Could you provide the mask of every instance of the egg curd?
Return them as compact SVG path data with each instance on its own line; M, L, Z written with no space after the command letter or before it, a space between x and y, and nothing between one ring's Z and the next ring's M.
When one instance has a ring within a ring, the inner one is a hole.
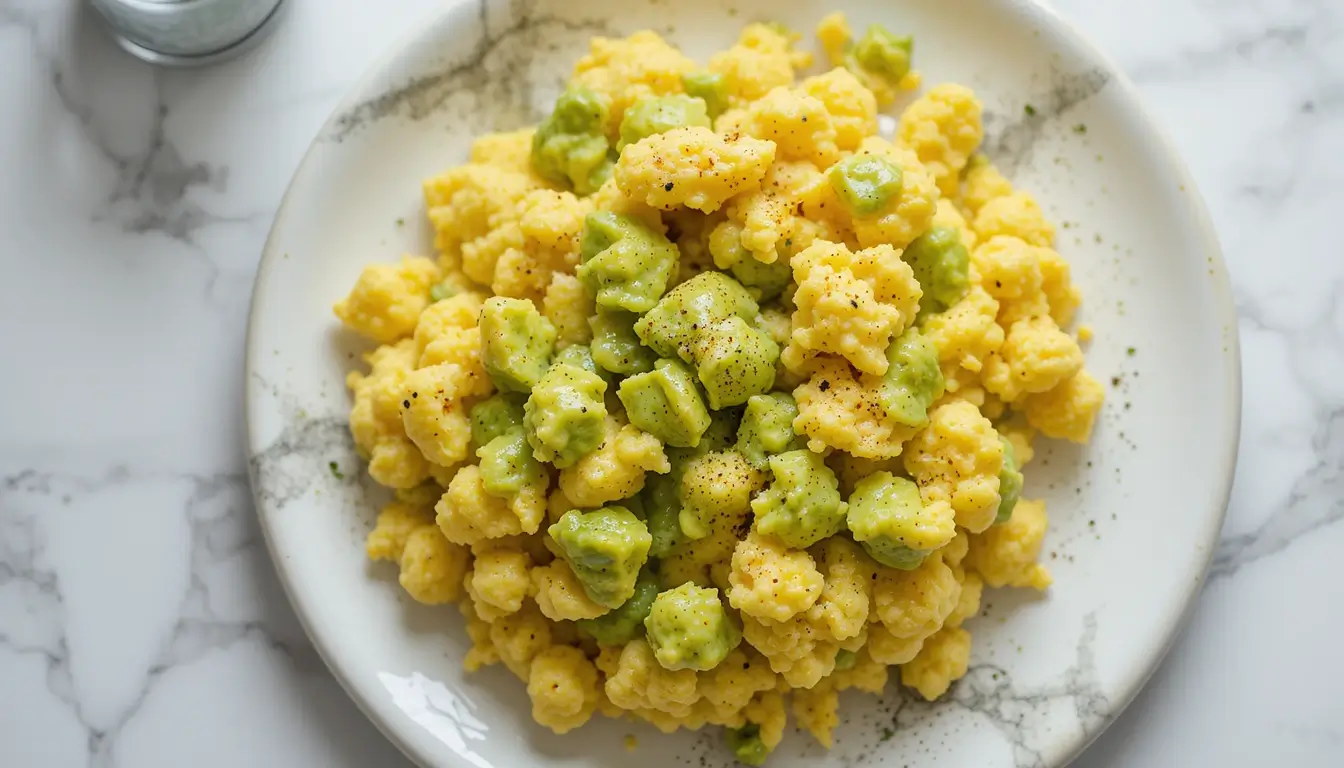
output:
M812 58L778 25L749 24L734 45L701 65L650 31L592 42L550 115L534 128L480 137L465 164L424 182L436 256L368 266L334 312L348 328L381 344L349 378L351 432L373 480L396 491L367 540L368 557L397 563L405 592L422 604L457 604L472 642L466 669L502 663L526 685L536 722L563 734L598 714L644 720L665 731L719 726L738 761L758 766L781 740L788 717L829 747L843 689L882 693L890 678L932 700L967 672L972 639L963 622L977 614L985 587L1047 588L1052 576L1037 560L1048 524L1044 502L1018 497L1037 435L1086 443L1104 394L1069 328L1081 301L1041 209L981 155L981 103L956 83L933 86L902 111L893 141L877 136L879 106L921 86L911 64L912 42L875 25L856 41L837 14L818 28L828 71L802 77Z

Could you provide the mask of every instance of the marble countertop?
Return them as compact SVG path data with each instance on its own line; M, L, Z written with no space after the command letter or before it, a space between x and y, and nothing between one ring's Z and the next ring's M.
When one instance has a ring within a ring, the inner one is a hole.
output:
M348 84L439 0L399 0L395 14L379 3L295 1L274 36L243 58L202 72L156 71L120 53L77 0L0 0L0 360L0 761L3 766L394 766L407 764L345 697L307 642L275 580L251 507L245 472L241 399L244 320L258 254L280 196L305 147ZM1120 18L1107 0L1057 1L1134 79L1198 177L1224 244L1241 317L1245 400L1240 469L1213 572L1186 628L1144 692L1076 766L1344 765L1344 669L1337 650L1344 623L1337 587L1344 574L1344 312L1344 250L1331 232L1344 208L1344 7L1336 0L1133 0Z

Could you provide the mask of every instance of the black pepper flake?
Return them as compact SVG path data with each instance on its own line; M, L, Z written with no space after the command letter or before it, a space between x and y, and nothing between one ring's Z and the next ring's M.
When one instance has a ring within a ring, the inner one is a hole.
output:
M403 407L405 408L409 408L410 406L410 401L408 400L403 400Z
M830 382L824 379L819 385L819 390L823 392L828 391L830 387Z
M672 182L667 182L664 186L665 191L671 191L674 187L674 183Z

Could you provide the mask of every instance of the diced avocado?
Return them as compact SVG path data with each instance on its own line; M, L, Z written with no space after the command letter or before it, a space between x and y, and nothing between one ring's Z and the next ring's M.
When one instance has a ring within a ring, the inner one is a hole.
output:
M763 766L771 751L764 744L760 736L760 728L757 724L749 722L741 728L729 728L725 729L726 742L736 761L745 765L756 767Z
M724 221L715 226L708 241L708 247L716 267L727 270L748 289L757 301L768 301L778 296L784 291L792 277L792 270L786 257L769 264L764 263L753 256L741 243L741 225L731 221Z
M621 382L618 395L625 408L628 421L670 446L695 447L710 424L710 415L696 386L694 375L688 367L678 359L659 359L654 366L654 370L632 376Z
M451 281L445 281L431 286L430 293L430 299L431 303L436 303L456 295L458 292L457 286Z
M855 665L857 661L857 655L854 651L850 651L845 649L839 649L836 654L834 668L838 671L842 671L852 669Z
M728 92L727 85L722 74L708 71L700 71L682 74L682 82L686 92L689 96L701 99L706 105L707 113L710 118L716 118L728 107Z
M607 413L603 397L608 385L596 374L568 364L552 365L533 389L524 406L524 424L529 442L538 461L552 462L557 468L565 468L600 446L604 438L604 421Z
M561 364L568 364L596 374L609 384L611 380L611 374L596 364L589 346L580 344L572 344L555 353L552 359L552 365Z
M768 392L774 384L780 347L765 333L738 316L734 315L701 328L694 333L691 349L691 355L696 367L696 373L705 391L710 407L714 409L745 403L752 395Z
M791 451L770 457L769 464L773 479L767 489L752 500L751 506L756 518L756 528L762 533L774 536L792 547L805 548L841 531L845 526L846 505L840 496L838 479L819 454L804 449Z
M598 307L640 313L651 310L664 292L680 257L677 247L663 235L634 218L606 211L598 211L587 215L580 245L581 263L575 272L592 295Z
M736 448L755 468L765 470L771 455L804 447L806 441L796 435L792 423L799 414L793 397L787 393L776 392L762 395L754 395L748 399L743 417L737 433Z
M623 376L651 371L658 355L643 345L633 330L633 324L639 317L633 313L619 310L599 309L589 322L593 337L590 349L593 361L605 371Z
M571 510L547 529L566 561L579 579L588 597L599 604L612 608L619 607L634 595L640 571L647 559L651 538L646 526L625 507L611 506L587 512Z
M714 453L727 451L737 431L742 409L735 407L711 412L709 425L694 448L669 446L665 449L671 467L667 474L647 474L644 491L639 496L647 515L646 521L653 539L649 556L659 558L667 557L674 547L686 539L681 529L680 516L683 505L681 494L682 477L692 460ZM687 495L694 503L700 498L700 494L692 492ZM711 493L709 504L714 504ZM738 466L738 462L729 462L734 466ZM701 466L700 473L707 469Z
M884 157L867 154L856 154L838 162L827 171L827 178L834 191L854 215L865 216L874 214L884 209L892 199L900 194L902 187L903 175L900 167Z
M693 96L674 94L665 96L647 97L639 100L626 109L622 119L617 147L618 151L649 136L666 132L679 127L712 127L706 101Z
M904 570L912 570L920 565L928 552L908 545L928 523L923 518L924 507L917 485L906 478L897 477L886 471L878 471L858 482L850 497L847 515L847 525L853 536L876 561L887 566Z
M671 472L661 475L650 472L646 477L645 486L640 496L646 515L645 521L652 539L649 555L654 558L664 558L684 539L678 520L681 506L678 495L681 473L684 463L674 462Z
M735 620L725 609L717 589L699 587L691 583L686 583L658 594L644 623L649 643L659 664L669 670L692 669L702 671L713 669L741 642L742 633Z
M484 490L491 495L507 498L516 495L522 488L545 482L545 468L534 457L523 429L520 425L494 438L475 452L480 459L479 466Z
M893 83L899 82L910 71L913 48L913 38L909 36L896 36L879 24L872 24L867 29L864 35L854 46L852 53L854 59L861 68Z
M513 429L521 429L523 425L524 405L525 398L516 394L500 392L473 405L470 410L469 415L473 444L479 448Z
M482 342L482 364L497 388L503 391L526 393L539 381L550 364L556 333L551 323L541 315L530 300L495 296L487 299L482 308L479 323Z
M912 326L892 342L887 351L888 369L884 375L879 400L891 419L909 427L924 427L928 422L928 407L944 393L944 380L939 364L937 351L933 344Z
M649 614L660 588L656 574L647 567L640 571L635 584L634 594L618 607L594 619L579 620L575 623L579 629L594 638L598 643L608 646L622 646L644 631L644 620Z
M709 453L689 459L681 473L678 495L681 506L678 519L681 531L688 539L704 538L730 521L740 520L750 508L751 495L757 484L757 474L742 456L734 451Z
M773 263L768 264L750 256L735 261L729 268L732 275L751 291L758 301L768 301L779 296L787 287L792 278L792 271L788 262L783 258Z
M576 194L587 195L596 191L611 175L614 162L609 141L604 133L604 125L609 109L607 98L581 85L565 91L557 100L552 112L537 128L532 139L531 162L533 169L541 176L555 183L569 186Z
M642 341L662 357L678 357L688 363L694 362L691 350L694 337L701 328L735 315L750 322L759 312L758 304L741 284L727 275L712 271L698 274L670 291L635 324L635 330Z
M999 492L1001 499L994 523L1002 523L1010 520L1014 509L1018 501L1023 487L1024 477L1017 463L1015 451L1011 442L1004 438L1000 437L1004 452L1003 465L999 475L1000 487Z
M745 408L741 405L717 410L711 412L711 424L701 438L701 442L696 449L701 456L706 453L726 450L734 444L744 415Z
M969 253L962 243L959 231L953 227L934 226L912 242L902 254L902 259L910 265L922 290L920 309L921 314L942 312L961 299L969 288Z

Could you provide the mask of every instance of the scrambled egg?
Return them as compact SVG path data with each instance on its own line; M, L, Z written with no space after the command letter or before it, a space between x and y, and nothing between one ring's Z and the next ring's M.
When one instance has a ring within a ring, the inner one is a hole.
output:
M892 678L930 700L942 695L968 668L973 637L962 624L979 613L984 588L1048 588L1052 575L1038 560L1048 523L1044 501L1017 497L1036 436L1087 443L1104 395L1102 385L1083 368L1087 326L1069 332L1082 299L1039 204L976 152L984 136L981 102L961 84L936 84L901 112L893 142L876 136L878 107L920 87L911 41L874 25L856 40L842 15L831 15L817 28L827 72L802 76L814 57L798 48L798 35L770 24L750 24L733 46L699 65L653 32L593 41L552 114L540 126L476 139L467 162L423 182L436 255L368 266L333 311L347 328L379 344L349 376L351 433L373 480L395 491L367 538L368 558L394 564L407 595L424 604L457 603L472 643L465 668L502 664L525 683L536 722L564 734L598 715L641 719L664 731L718 725L738 761L758 766L781 740L789 715L823 746L831 746L842 690L880 693Z

